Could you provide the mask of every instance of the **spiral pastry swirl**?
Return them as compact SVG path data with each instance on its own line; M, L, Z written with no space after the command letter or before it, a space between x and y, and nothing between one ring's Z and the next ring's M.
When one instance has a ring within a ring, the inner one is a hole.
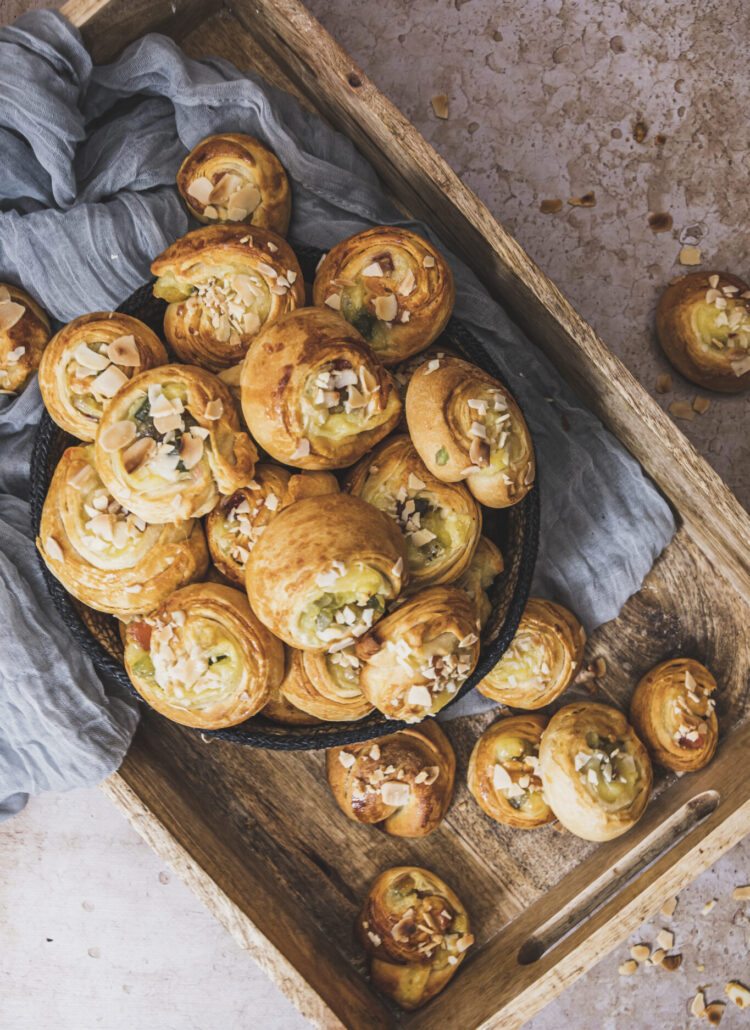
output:
M44 350L50 338L51 330L47 315L26 291L12 284L0 282L0 394L17 394L23 391L33 373L38 367Z
M157 277L153 295L168 302L164 320L164 334L179 360L216 372L229 368L241 361L259 330L282 315L304 304L304 282L296 256L284 239L269 230L244 226L216 225L191 232L176 241L153 261L151 271Z
M319 652L290 649L286 675L280 687L281 694L296 708L323 721L356 721L369 714L374 708L364 697L359 686L359 675L360 663L351 646L328 654Z
M282 643L271 635L253 614L244 595L237 590L212 583L199 583L177 590L164 605L146 617L129 623L126 632L125 665L133 686L152 707L175 722L205 729L216 729L235 725L251 717L262 709L283 677L284 655Z

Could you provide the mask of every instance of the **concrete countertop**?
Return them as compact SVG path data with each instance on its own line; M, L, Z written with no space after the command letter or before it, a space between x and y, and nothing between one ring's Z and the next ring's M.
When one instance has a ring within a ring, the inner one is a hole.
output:
M748 112L750 81L746 58L750 9L739 0L696 5L690 0L566 0L499 0L308 0L308 6L509 229L654 396L657 375L672 371L673 391L657 398L663 406L703 394L712 400L707 413L679 425L747 506L750 501L750 473L747 400L702 392L670 369L652 337L653 309L666 282L683 270L677 260L683 240L702 248L703 266L749 275ZM0 827L0 902L3 912L0 1025L18 1030L105 1030L267 1027L277 1030L303 1030L306 1022L96 790L35 798L21 815ZM657 916L528 1024L530 1030L677 1030L697 1023L688 1013L697 986L708 985L707 1000L723 1000L726 981L746 976L750 941L750 904L732 899L732 887L750 881L749 837L682 894L673 918ZM660 928L672 928L683 962L676 974L650 967L626 979L617 973L632 943L653 943ZM0 0L0 23L39 3L27 0ZM729 1030L747 1024L747 1017L729 1003L721 1025ZM449 118L437 119L429 101L443 92L449 99ZM670 214L673 227L655 234L647 221L652 214ZM576 208L567 201L593 191L596 205ZM558 213L543 214L541 201L561 199ZM637 121L647 130L641 143L633 138Z

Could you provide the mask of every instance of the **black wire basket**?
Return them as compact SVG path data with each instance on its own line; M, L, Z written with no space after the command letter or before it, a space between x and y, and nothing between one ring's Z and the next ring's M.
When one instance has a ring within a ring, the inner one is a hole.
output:
M492 610L482 633L479 663L473 673L464 683L450 704L464 696L494 667L509 646L517 628L530 591L537 551L539 527L539 477L534 486L518 504L503 510L484 509L483 534L497 544L503 554L505 567L490 591ZM234 727L210 731L192 730L207 739L216 738L248 746L275 750L322 749L356 742L395 732L407 724L387 719L377 711L356 722L330 722L311 725L280 724L257 715ZM71 635L102 675L110 677L144 703L131 684L124 667L120 624L116 618L89 608L71 596L53 576L39 557L47 588ZM40 422L31 459L31 507L34 535L39 532L43 505L54 470L64 450L79 442L59 428L45 411ZM502 381L502 375L492 355L461 321L452 318L440 342ZM151 284L145 284L124 301L117 310L140 319L161 336L166 304L153 296ZM321 252L309 247L293 244L306 280L311 281Z

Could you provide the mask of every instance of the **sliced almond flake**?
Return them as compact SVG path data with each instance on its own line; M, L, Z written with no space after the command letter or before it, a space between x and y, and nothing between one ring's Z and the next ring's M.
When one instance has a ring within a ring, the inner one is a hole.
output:
M127 376L114 365L110 365L92 381L91 386L92 392L101 396L108 398L112 398L123 385L128 382Z
M661 929L657 935L656 941L659 946L667 951L673 947L674 941L674 934L670 931L666 929Z
M508 772L503 765L496 763L494 766L492 776L493 787L497 790L505 790L512 786L513 782Z
M408 269L401 281L398 287L398 293L403 296L409 296L414 290L416 284L416 280L412 270Z
M223 173L212 188L208 199L211 203L219 205L225 205L234 190L239 183L238 177L229 173Z
M55 538L51 536L48 536L45 543L45 548L49 557L56 561L64 561L64 554L59 544Z
M731 361L730 365L733 373L738 378L746 373L750 370L750 353L741 359Z
M141 365L141 359L134 335L128 334L117 338L108 345L107 352L109 359L117 365L125 367L137 367Z
M143 588L142 584L135 583L129 585L124 588L126 592L134 594L142 592Z
M690 1010L692 1015L698 1018L703 1018L705 1013L706 1007L705 996L703 991L699 990L694 997L691 1003Z
M466 934L460 937L456 943L456 949L460 954L466 951L469 947L473 945L475 939L472 934Z
M375 298L374 305L376 317L381 320L386 322L390 322L395 318L398 311L398 302L395 294L388 294L384 296L379 296Z
M103 354L93 350L85 342L81 342L73 351L73 355L77 363L85 369L98 372L106 369L110 363L110 359L107 354Z
M383 272L382 268L378 262L372 262L362 269L362 276L373 277L383 277Z
M355 643L355 637L350 636L333 643L328 649L328 653L333 654L343 650L351 645ZM322 631L319 636L324 639Z
M693 246L683 246L679 253L679 263L686 266L691 266L700 265L702 258L702 252L700 248Z
M396 577L401 577L403 573L404 564L402 556L401 558L400 556L394 565L391 570L392 575Z
M122 458L123 466L127 474L131 474L144 465L156 449L156 442L150 437L143 437L135 442L123 452Z
M738 1007L742 1010L750 1009L750 990L738 981L730 981L726 986L725 991L730 1000Z
M658 376L656 383L656 389L658 393L663 394L670 392L672 388L672 378L670 374L666 373Z
M186 191L190 197L196 200L199 204L204 205L208 204L211 193L213 189L213 185L207 177L200 176L190 182Z
M435 258L431 255L426 255L422 261L423 267L428 268L435 267L436 263Z
M228 218L233 221L239 221L256 210L262 199L260 191L254 185L247 185L233 194L230 199L227 209Z
M696 413L689 402L681 401L673 401L668 408L669 411L675 418L690 421L694 419Z
M122 420L112 424L100 432L98 443L106 453L113 453L127 446L135 439L136 433L136 429L134 423L129 420Z
M720 279L719 275L713 274L708 278L709 285L714 291L718 287Z
M468 434L482 440L487 440L487 434L486 427L481 423L475 421L471 423Z
M310 444L309 440L303 437L300 440L296 449L290 456L290 460L294 460L306 457L310 454Z
M408 784L394 781L388 781L382 785L381 792L381 796L385 805L396 807L400 807L408 803L410 796L410 789Z
M343 750L338 753L338 759L341 765L345 768L351 768L354 764L356 760L355 755Z
M338 311L341 307L341 297L340 293L333 293L326 298L324 302L326 306L328 306L334 310Z
M708 1021L709 1025L716 1027L720 1024L723 1014L725 1008L725 1004L720 1002L713 1002L706 1006L704 1014Z
M665 902L660 911L663 916L670 918L676 909L678 901L677 897L674 897Z
M634 974L638 968L638 964L634 959L630 959L618 966L618 974L621 976L629 976Z
M460 471L460 475L465 476L470 476L481 472L482 470L480 466L474 465L470 465Z
M19 346L8 352L6 360L8 364L16 364L26 352L25 346Z
M408 478L408 488L411 490L417 491L425 488L426 484L413 473L410 472Z
M278 274L277 269L264 262L259 262L257 267L259 271L269 278L277 278Z
M652 952L651 956L650 961L652 965L660 965L665 956L665 952L663 948L657 948Z
M408 310L404 310L400 317L400 322L405 324L409 322L410 318L410 313Z
M422 528L410 535L410 539L414 546L419 547L423 546L435 538L436 535L426 528Z
M438 369L440 365L440 359L433 359L428 362L423 374L426 376L432 373Z
M188 472L197 465L202 458L204 449L203 442L200 438L192 435L185 434L181 437L179 451L180 459Z
M441 94L431 98L431 105L436 116L440 119L448 119L449 115L449 104L447 94Z
M215 421L221 418L224 410L222 400L219 398L214 398L209 401L204 410L204 417L211 421Z
M650 948L644 944L639 944L631 947L630 952L631 956L636 962L641 963L645 962L649 958L650 952Z
M750 885L742 885L734 888L733 893L733 898L736 900L750 900Z
M432 704L432 696L427 686L415 685L409 689L406 700L409 705L429 708Z
M6 332L14 326L24 315L26 308L23 304L10 300L0 302L0 332Z
M216 207L212 205L207 205L204 209L203 213L205 217L212 218L218 218L218 211Z

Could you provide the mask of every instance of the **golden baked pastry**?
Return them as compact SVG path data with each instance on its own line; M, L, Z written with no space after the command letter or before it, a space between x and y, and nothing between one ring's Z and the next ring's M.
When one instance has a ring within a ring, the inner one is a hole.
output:
M295 707L281 692L277 686L272 690L269 698L259 715L278 723L285 725L319 725L322 721Z
M34 371L38 368L42 355L51 335L51 328L46 314L27 292L14 284L0 282L0 393L21 393Z
M737 393L750 387L750 287L740 278L729 273L695 272L682 277L667 287L657 307L656 325L659 342L669 360L687 379L706 388L722 392Z
M455 756L449 741L436 722L430 719L416 727L368 741L326 751L326 769L329 785L340 808L350 819L367 824L379 824L384 831L395 836L415 838L425 836L434 831L444 819L452 798L455 773Z
M357 641L355 652L363 663L360 673L360 685L365 696L387 717L413 723L435 714L454 698L460 687L476 666L479 656L479 645L474 604L465 592L450 586L432 586L424 589L404 602Z
M356 721L369 714L374 708L364 697L359 686L359 675L360 663L351 645L332 653L290 649L285 677L280 686L280 693L296 708L324 721Z
M477 741L471 754L467 774L468 788L483 811L496 821L522 829L531 829L554 821L555 817L545 800L540 776L537 769L540 740L548 721L542 714L524 714L499 719L487 728Z
M52 337L42 357L39 369L39 385L46 408L55 422L68 433L84 441L93 441L101 418L114 396L133 376L167 362L167 352L156 334L138 319L118 312L96 312L74 319Z
M307 469L334 469L351 465L388 434L400 420L401 403L389 373L377 361L371 348L341 317L328 310L304 308L278 319L259 334L246 357L241 374L242 404L246 424L257 442L278 461Z
M293 647L308 650L331 651L345 648L382 616L387 603L397 597L408 580L404 540L397 526L376 508L347 494L307 497L289 506L273 519L253 548L246 565L246 585L250 602L257 615L275 634Z
M498 663L477 685L477 689L487 697L515 708L534 710L545 706L561 695L580 668L586 639L584 630L574 615L560 604L539 598L529 598L512 642Z
M488 593L495 579L504 569L503 556L499 549L491 540L481 535L469 566L453 584L466 591L475 603L480 627L484 627L492 611L492 604Z
M441 360L447 356L460 358L460 354L443 344L440 339L425 349L411 356L394 368L392 373L398 389L401 400L405 404L408 387L412 377L416 371L422 364L435 359ZM404 416L404 426L406 421Z
M239 419L228 389L214 376L200 368L171 364L141 373L128 382L111 401L100 422L96 437L96 466L107 489L122 506L149 523L175 522L205 514L215 506L221 493L229 494L252 481L257 452L251 439L239 429Z
M444 329L453 310L455 295L453 275L445 259L427 240L405 229L383 226L361 232L335 245L324 258L317 271L313 288L313 301L316 306L325 306L339 312L373 348L380 361L387 365L395 365L430 345Z
M355 932L370 957L370 970L373 984L405 1010L412 1010L422 1006L442 990L453 976L474 940L466 910L454 892L435 874L414 865L387 869L372 884L355 924Z
M209 559L204 535L199 521L188 520L175 525L151 525L124 509L108 493L95 469L93 445L70 447L63 454L52 478L43 507L37 546L48 568L69 592L89 607L127 620L140 613L153 611L179 588L203 576L208 569Z
M711 696L716 689L716 681L707 668L693 659L676 658L661 663L647 673L640 681L631 700L629 718L637 734L646 746L653 760L660 765L675 771L685 772L696 771L709 763L715 752L718 740L718 727L714 700Z
M411 589L454 581L471 563L481 533L482 517L480 507L464 485L444 483L432 475L421 460L408 435L391 436L358 463L346 478L345 485L348 491L380 509L399 525L406 541Z
M195 146L182 163L177 176L177 186L192 214L203 223L226 222L242 222L269 229L283 236L287 233L291 212L291 195L287 176L277 157L254 137L238 133L223 133L208 137Z
M204 729L218 729L241 723L261 710L284 675L284 646L257 620L241 591L211 583L189 585L175 592L163 606L144 618L131 622L126 629L125 667L134 687L153 708L175 722Z
M217 372L241 362L258 330L285 313L304 304L304 282L295 254L283 238L269 230L239 225L214 225L188 233L176 241L152 262L151 272L158 277L154 287L154 295L168 302L164 320L164 333L179 360Z
M459 358L449 356L442 359L434 358L423 364L412 376L407 392L406 414L409 431L415 446L426 466L436 477L446 482L464 481L477 500L490 507L507 507L520 501L531 488L535 475L534 452L528 428L514 399L498 381L477 367Z
M291 503L305 496L313 496L339 492L338 482L330 472L308 472L295 475L287 469L269 464L256 465L253 478L248 485L227 496L223 496L206 518L206 534L212 559L217 568L234 584L244 589L246 563L253 546L272 518Z
M636 823L645 810L651 791L653 779L651 764L645 748L623 714L614 708L594 702L578 702L565 706L553 715L542 735L537 769L544 785L545 798L560 823L571 832L586 840L605 841L621 835Z

